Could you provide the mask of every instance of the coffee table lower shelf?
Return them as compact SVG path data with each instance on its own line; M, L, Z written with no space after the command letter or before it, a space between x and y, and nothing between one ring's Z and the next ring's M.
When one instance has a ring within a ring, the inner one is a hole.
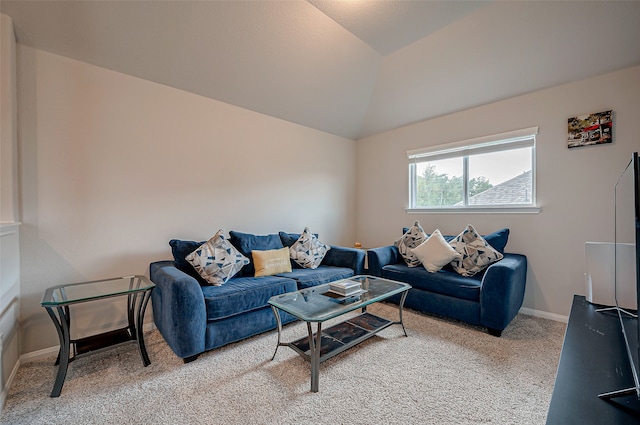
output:
M320 363L364 341L384 329L396 323L398 323L374 315L366 312L355 317L330 327L321 331L321 335L319 359ZM286 344L308 361L311 361L311 353L309 341L309 337L305 336L295 341ZM313 333L313 339L317 341L317 333Z

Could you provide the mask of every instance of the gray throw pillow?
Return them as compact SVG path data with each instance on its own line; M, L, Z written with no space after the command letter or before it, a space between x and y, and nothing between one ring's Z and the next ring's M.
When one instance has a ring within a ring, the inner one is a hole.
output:
M321 263L330 247L320 242L316 236L310 231L308 227L305 228L299 239L290 247L290 258L304 268L316 269Z
M249 260L241 253L228 241L224 238L222 230L219 230L212 238L203 244L185 258L194 268L204 280L213 285L219 286L225 283L242 269L243 266L249 264Z
M491 264L500 260L505 256L495 249L483 238L478 233L472 225L468 225L466 229L449 243L457 252L461 254L461 257L452 261L451 264L456 272L464 276L472 276L483 270Z
M421 264L420 260L411 250L417 247L428 238L426 234L418 221L416 221L412 227L408 229L400 239L394 242L394 244L403 258L406 264L410 267L415 267Z

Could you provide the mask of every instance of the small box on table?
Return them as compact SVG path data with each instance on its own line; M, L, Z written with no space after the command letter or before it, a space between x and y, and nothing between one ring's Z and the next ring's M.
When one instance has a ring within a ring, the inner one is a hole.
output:
M346 280L342 281L334 282L329 284L330 290L341 295L346 296L357 293L361 291L361 286L359 282Z

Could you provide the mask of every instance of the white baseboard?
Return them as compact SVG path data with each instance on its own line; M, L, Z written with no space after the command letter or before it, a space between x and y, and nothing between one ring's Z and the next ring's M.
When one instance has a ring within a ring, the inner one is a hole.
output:
M5 386L0 394L0 418L2 417L2 413L8 393L8 392L11 387L12 383L16 376L21 363L19 358L11 372L8 378Z
M23 364L28 363L34 361L41 360L53 356L57 356L59 349L59 345L27 353L20 355L19 362Z
M547 312L528 308L523 307L518 311L523 314L542 318L556 321L566 323L568 322L568 316L565 316Z

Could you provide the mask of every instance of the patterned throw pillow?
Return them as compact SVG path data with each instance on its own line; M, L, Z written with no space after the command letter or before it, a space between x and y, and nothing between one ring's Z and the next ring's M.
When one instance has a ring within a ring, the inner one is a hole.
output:
M408 229L406 233L398 240L394 242L395 247L396 247L406 263L410 267L415 267L420 265L422 261L410 250L417 247L427 239L427 235L417 220L412 227Z
M203 244L185 258L195 269L204 280L213 285L219 286L223 284L240 271L244 265L248 264L250 260L241 253L228 241L224 238L222 230L219 230L211 239Z
M488 267L489 265L502 259L504 256L485 241L477 232L472 225L468 225L466 229L449 243L457 252L461 254L461 258L451 262L454 269L463 276L472 276Z
M304 268L316 269L321 263L330 247L320 242L316 236L310 231L308 227L305 228L299 239L291 246L289 250L291 259Z
M443 237L439 229L436 229L428 238L428 239L417 247L409 250L419 258L422 264L428 272L433 273L439 271L441 268L455 259L459 259L461 256Z

